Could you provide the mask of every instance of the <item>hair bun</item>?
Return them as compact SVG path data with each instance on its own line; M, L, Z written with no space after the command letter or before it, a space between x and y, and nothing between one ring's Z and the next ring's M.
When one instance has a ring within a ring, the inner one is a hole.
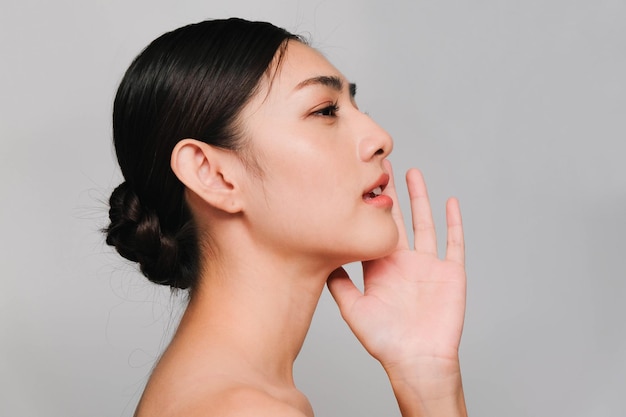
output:
M188 288L191 283L190 270L193 265L185 265L184 259L179 256L181 244L190 243L193 248L193 236L188 235L189 227L184 227L177 233L172 235L166 233L162 230L159 218L155 211L142 205L138 196L127 182L123 182L112 193L109 201L110 205L109 214L110 224L106 231L106 244L115 247L120 255L129 260L139 263L141 272L153 282L178 288Z

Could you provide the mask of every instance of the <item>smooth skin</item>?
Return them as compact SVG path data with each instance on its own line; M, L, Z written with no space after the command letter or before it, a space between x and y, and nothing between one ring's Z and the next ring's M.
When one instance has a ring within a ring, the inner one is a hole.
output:
M393 176L387 157L393 146L389 135L357 108L345 77L314 49L297 42L290 42L279 71L272 72L240 116L252 160L245 161L233 152L215 148L191 138L180 141L172 153L171 168L186 187L186 197L202 236L203 269L175 336L153 371L136 411L136 417L194 417L199 416L312 417L314 411L305 396L294 386L293 364L301 348L326 282L346 322L367 350L382 364L388 375L403 416L455 417L465 415L458 354L465 304L465 279L461 217L457 200L451 199L447 204L448 248L444 261L437 258L435 233L424 180L416 169L407 174L415 238L414 249L409 246L392 177L383 193L393 200L392 208L368 203L364 196L385 173ZM364 262L365 293L359 292L339 265L362 259L374 259ZM259 170L251 175L251 162Z

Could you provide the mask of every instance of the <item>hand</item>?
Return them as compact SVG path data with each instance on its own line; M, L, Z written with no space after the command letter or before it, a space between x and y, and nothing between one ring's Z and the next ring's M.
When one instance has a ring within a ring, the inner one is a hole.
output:
M344 318L356 336L370 354L380 361L389 374L396 373L403 378L409 374L417 379L439 377L449 371L459 376L458 351L464 320L466 284L464 262L464 241L459 202L453 198L448 200L446 208L447 232L447 247L445 259L438 259L436 235L426 188L422 175L417 169L408 170L406 178L410 197L414 235L414 247L410 248L392 177L386 191L394 201L392 213L399 231L399 239L396 249L389 255L379 259L363 262L364 292L359 292L342 267L335 271L329 277L328 286ZM386 161L388 172L392 174L391 165Z

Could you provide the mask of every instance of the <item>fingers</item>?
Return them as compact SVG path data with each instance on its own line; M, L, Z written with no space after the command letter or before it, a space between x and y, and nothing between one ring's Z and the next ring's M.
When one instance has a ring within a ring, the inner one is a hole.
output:
M403 217L398 199L393 172L391 164L388 160L384 160L384 165L391 179L385 189L385 194L388 194L393 200L392 212L391 213L397 227L399 236L397 247L397 249L409 249L408 237L406 231Z
M350 279L347 273L342 266L331 273L327 281L327 285L344 318L347 311L348 312L354 303L362 294Z
M414 247L416 251L431 254L437 256L437 241L436 232L427 190L422 173L416 169L412 169L407 172L406 177L411 207L414 236ZM464 265L465 260L464 237L460 207L457 198L452 198L447 201L446 209L447 231L447 242L446 259ZM391 164L386 159L384 162L390 176L390 181L386 189L394 202L392 210L392 215L397 226L399 234L398 249L408 249L408 240L395 186ZM350 282L353 288L355 286Z
M412 214L412 221L414 233L414 246L416 251L430 254L437 255L437 244L436 233L426 186L422 175L420 171L416 169L412 169L408 171L406 176Z
M464 236L459 201L455 198L451 198L447 201L446 208L447 234L447 241L446 260L458 263L464 266L465 260Z

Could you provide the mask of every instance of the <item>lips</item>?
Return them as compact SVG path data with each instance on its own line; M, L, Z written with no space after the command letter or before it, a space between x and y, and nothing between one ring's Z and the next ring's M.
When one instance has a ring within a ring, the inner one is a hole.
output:
M372 200L377 198L381 196L389 181L389 175L384 173L383 173L376 182L371 185L363 195L363 199L367 201L368 200Z

